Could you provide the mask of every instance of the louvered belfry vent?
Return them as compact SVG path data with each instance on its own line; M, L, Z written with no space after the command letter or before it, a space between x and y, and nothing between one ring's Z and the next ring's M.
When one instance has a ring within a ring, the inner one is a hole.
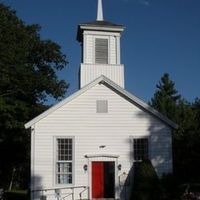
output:
M95 41L95 63L98 64L108 64L108 39L96 38Z

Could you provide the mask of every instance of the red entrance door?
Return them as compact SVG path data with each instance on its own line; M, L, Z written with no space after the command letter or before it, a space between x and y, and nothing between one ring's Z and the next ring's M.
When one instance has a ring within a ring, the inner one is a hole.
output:
M102 162L92 162L92 198L103 198L104 196L104 163Z
M114 162L92 162L92 198L114 198L115 194L114 195L115 187L115 166Z

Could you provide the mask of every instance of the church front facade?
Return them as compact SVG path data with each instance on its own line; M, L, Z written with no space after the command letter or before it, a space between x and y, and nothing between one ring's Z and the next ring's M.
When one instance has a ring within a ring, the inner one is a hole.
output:
M125 28L121 25L114 24L103 19L102 1L98 0L98 9L97 20L92 22L80 24L78 28L77 40L81 43L82 51L82 59L80 67L80 90L52 107L40 115L28 122L25 127L31 129L31 196L32 200L41 199L96 199L100 198L121 199L128 199L132 185L133 179L133 174L135 165L145 159L150 159L158 175L160 175L172 172L172 130L177 126L171 121L138 98L124 89L124 66L120 60L120 37Z

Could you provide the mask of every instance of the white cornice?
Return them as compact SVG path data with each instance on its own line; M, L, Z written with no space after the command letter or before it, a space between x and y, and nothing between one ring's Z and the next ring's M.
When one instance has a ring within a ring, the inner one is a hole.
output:
M105 154L89 154L85 155L85 158L94 158L101 157L114 158L118 158L119 156L120 155L112 154L107 154L103 153Z
M80 29L89 30L107 31L116 32L120 32L124 31L124 28L116 27L107 27L103 26L105 27L98 26L80 25Z

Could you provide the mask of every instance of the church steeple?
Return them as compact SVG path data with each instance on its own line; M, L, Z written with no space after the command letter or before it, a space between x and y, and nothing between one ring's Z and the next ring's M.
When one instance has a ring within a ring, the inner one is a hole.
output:
M120 55L120 40L121 34L124 30L124 27L122 25L118 25L108 21L105 21L103 17L103 13L102 0L98 0L97 17L96 21L79 24L78 29L77 40L81 43L82 49L82 57L80 69L80 88L81 88L88 84L95 79L102 75L103 75L110 79L116 83L120 86L124 88L124 66L121 62Z
M98 4L97 13L97 21L103 21L104 20L103 17L103 13L102 0L98 0Z

